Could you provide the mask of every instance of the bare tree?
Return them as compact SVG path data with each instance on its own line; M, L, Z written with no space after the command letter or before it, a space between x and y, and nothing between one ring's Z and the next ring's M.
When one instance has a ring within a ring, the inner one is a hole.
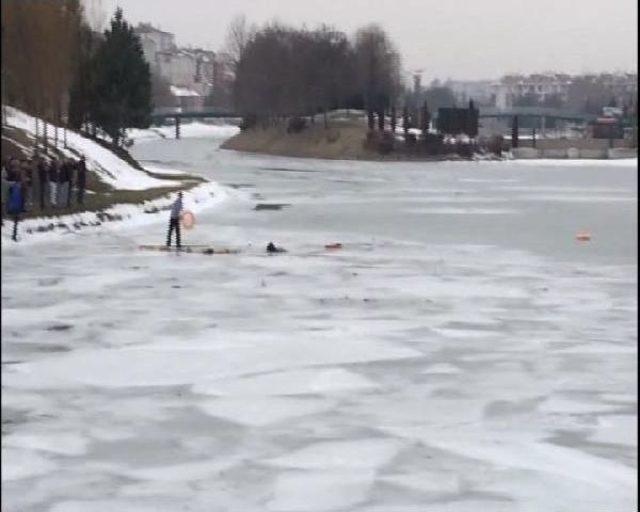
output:
M27 2L16 0L2 0L2 16L4 24L3 59L7 76L7 100L50 121L59 121L61 112L65 110L68 99L68 91L74 71L78 41L78 33L83 14L79 0L62 0L55 2L44 0L34 0Z
M251 37L251 32L247 25L246 17L243 13L234 17L229 25L226 37L225 46L226 53L230 56L230 62L235 70Z
M401 86L400 69L400 56L382 28L376 24L372 24L358 30L356 34L355 45L356 62L358 73L358 79L367 111L379 111L388 108L395 100L400 91Z
M361 96L365 96L369 112L383 112L392 105L401 88L399 56L381 29L364 30L354 47L344 33L327 26L321 26L313 30L305 28L296 29L273 22L266 25L259 30L251 31L247 38L243 39L243 22L239 19L230 32L235 42L245 42L235 48L241 48L235 69L234 100L237 108L246 114L252 114L258 118L276 120L286 116L310 116L313 123L316 113L324 113L326 127L328 123L327 112L332 109L346 107Z

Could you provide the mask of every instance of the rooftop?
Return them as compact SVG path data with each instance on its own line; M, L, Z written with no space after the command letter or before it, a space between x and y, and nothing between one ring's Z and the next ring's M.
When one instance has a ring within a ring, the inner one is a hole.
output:
M159 33L168 35L173 36L174 34L169 32L163 31L154 27L149 23L139 23L135 29L134 29L136 33Z

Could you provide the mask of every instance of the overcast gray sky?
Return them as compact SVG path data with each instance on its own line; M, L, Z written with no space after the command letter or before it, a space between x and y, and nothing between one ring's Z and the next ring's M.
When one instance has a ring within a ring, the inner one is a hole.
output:
M440 78L467 79L496 78L506 73L516 72L561 71L576 73L592 71L637 71L637 0L322 0L83 0L87 3L101 4L101 8L110 16L117 4L123 8L126 19L135 24L140 21L146 21L175 34L178 46L194 45L214 50L222 48L229 23L236 14L245 14L249 22L260 24L274 19L299 26L305 22L310 28L323 21L351 34L360 26L372 22L380 23L400 50L406 71L424 69L424 79Z

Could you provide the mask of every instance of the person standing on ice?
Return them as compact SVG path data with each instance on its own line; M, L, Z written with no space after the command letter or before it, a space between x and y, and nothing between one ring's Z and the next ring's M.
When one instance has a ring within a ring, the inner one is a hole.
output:
M176 246L179 250L181 247L180 216L183 208L183 195L182 191L180 191L177 198L174 202L171 207L170 219L168 232L167 239L167 247L171 247L171 237L174 230L176 231Z

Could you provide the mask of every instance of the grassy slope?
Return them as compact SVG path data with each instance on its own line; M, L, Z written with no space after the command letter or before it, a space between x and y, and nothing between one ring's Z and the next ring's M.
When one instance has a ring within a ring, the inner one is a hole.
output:
M352 118L348 119L331 119L327 129L321 119L310 125L300 133L288 134L284 125L266 128L255 128L241 132L228 140L220 147L224 149L281 156L309 158L351 160L384 161L427 161L458 160L465 159L454 154L430 156L407 149L402 142L398 143L395 150L386 155L364 147L367 131L365 121Z
M269 127L265 129L256 128L242 132L228 140L220 147L224 149L284 156L331 159L351 159L378 160L382 159L381 155L362 147L366 136L366 127L363 123L355 121L330 121L329 127L325 129L323 121L319 120L300 133L294 134L288 134L284 126Z

